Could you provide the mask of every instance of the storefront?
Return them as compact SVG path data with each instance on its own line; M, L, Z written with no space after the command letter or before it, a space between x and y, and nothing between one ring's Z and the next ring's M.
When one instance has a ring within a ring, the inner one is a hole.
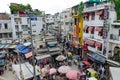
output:
M45 55L37 55L36 58L38 67L40 64L46 65L46 64L51 62L51 55L47 54L43 54Z

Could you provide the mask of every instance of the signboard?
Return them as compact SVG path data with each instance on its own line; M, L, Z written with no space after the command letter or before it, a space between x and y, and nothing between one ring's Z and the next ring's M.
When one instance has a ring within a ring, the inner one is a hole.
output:
M108 54L108 50L109 48L108 43L109 45L108 37L109 39L108 35L109 31L108 33L108 8L109 10L108 6L105 6L104 11L104 18L103 31L103 56L104 54L107 58L108 56L107 57Z
M30 20L33 21L37 21L37 17L31 17Z

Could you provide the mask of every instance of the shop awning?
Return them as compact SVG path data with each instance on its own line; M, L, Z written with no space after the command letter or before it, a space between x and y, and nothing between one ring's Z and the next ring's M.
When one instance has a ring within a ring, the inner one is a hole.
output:
M93 53L91 56L91 57L100 62L105 63L106 61L106 59L98 54L97 53Z
M49 51L60 51L60 48L58 47L54 47L56 48L49 48Z
M98 28L97 26L95 30L99 32L102 32L103 28L99 27Z
M84 41L87 42L85 43L91 46L94 46L95 42L96 41L89 40Z
M84 31L88 30L89 26L85 26L83 29Z
M55 51L50 53L51 56L56 55L60 55L61 53L61 51Z
M2 44L0 45L0 49L4 48L4 46L6 45Z
M57 41L51 41L53 42L48 42L48 44L57 44Z
M31 44L31 42L27 42L27 43L22 44L25 46L30 46Z
M3 47L6 48L7 48L11 45L9 44L7 44Z
M104 10L101 10L97 12L97 15L104 15Z
M30 51L29 48L25 48L21 50L19 50L20 53L25 54L29 52Z
M102 47L102 43L98 42L95 42L95 46L100 47Z
M120 75L119 77L120 73L120 67L111 67L109 68L112 79L113 80L120 80Z
M83 17L88 17L89 15L89 13L85 13L84 12Z
M10 45L8 48L12 49L16 47L18 45Z
M55 47L55 44L48 44L49 47Z
M89 27L89 31L93 31L94 29L94 27Z
M107 63L112 66L115 66L120 67L120 63L109 59L107 59Z
M27 47L22 44L18 44L15 48L15 49L22 50Z
M33 51L29 52L26 54L25 55L26 58L28 58L32 56L32 52Z
M38 60L43 59L48 57L52 57L48 54L44 55L40 55L36 56L37 61Z

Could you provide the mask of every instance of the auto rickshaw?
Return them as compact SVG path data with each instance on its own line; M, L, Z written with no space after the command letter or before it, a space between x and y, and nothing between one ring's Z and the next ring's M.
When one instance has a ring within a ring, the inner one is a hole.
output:
M89 73L89 77L93 77L98 78L98 72L97 72L93 69L92 68L88 68L87 70Z

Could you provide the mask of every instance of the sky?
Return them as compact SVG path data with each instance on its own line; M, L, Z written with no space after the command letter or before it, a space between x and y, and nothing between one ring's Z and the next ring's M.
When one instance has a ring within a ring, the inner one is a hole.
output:
M66 9L78 4L82 1L83 1L83 2L87 0L0 0L0 13L3 12L11 13L10 12L10 11L9 7L10 3L17 3L21 4L21 3L25 5L28 4L30 4L31 5L33 9L38 9L44 11L45 11L46 14L53 14L57 12L60 12Z

